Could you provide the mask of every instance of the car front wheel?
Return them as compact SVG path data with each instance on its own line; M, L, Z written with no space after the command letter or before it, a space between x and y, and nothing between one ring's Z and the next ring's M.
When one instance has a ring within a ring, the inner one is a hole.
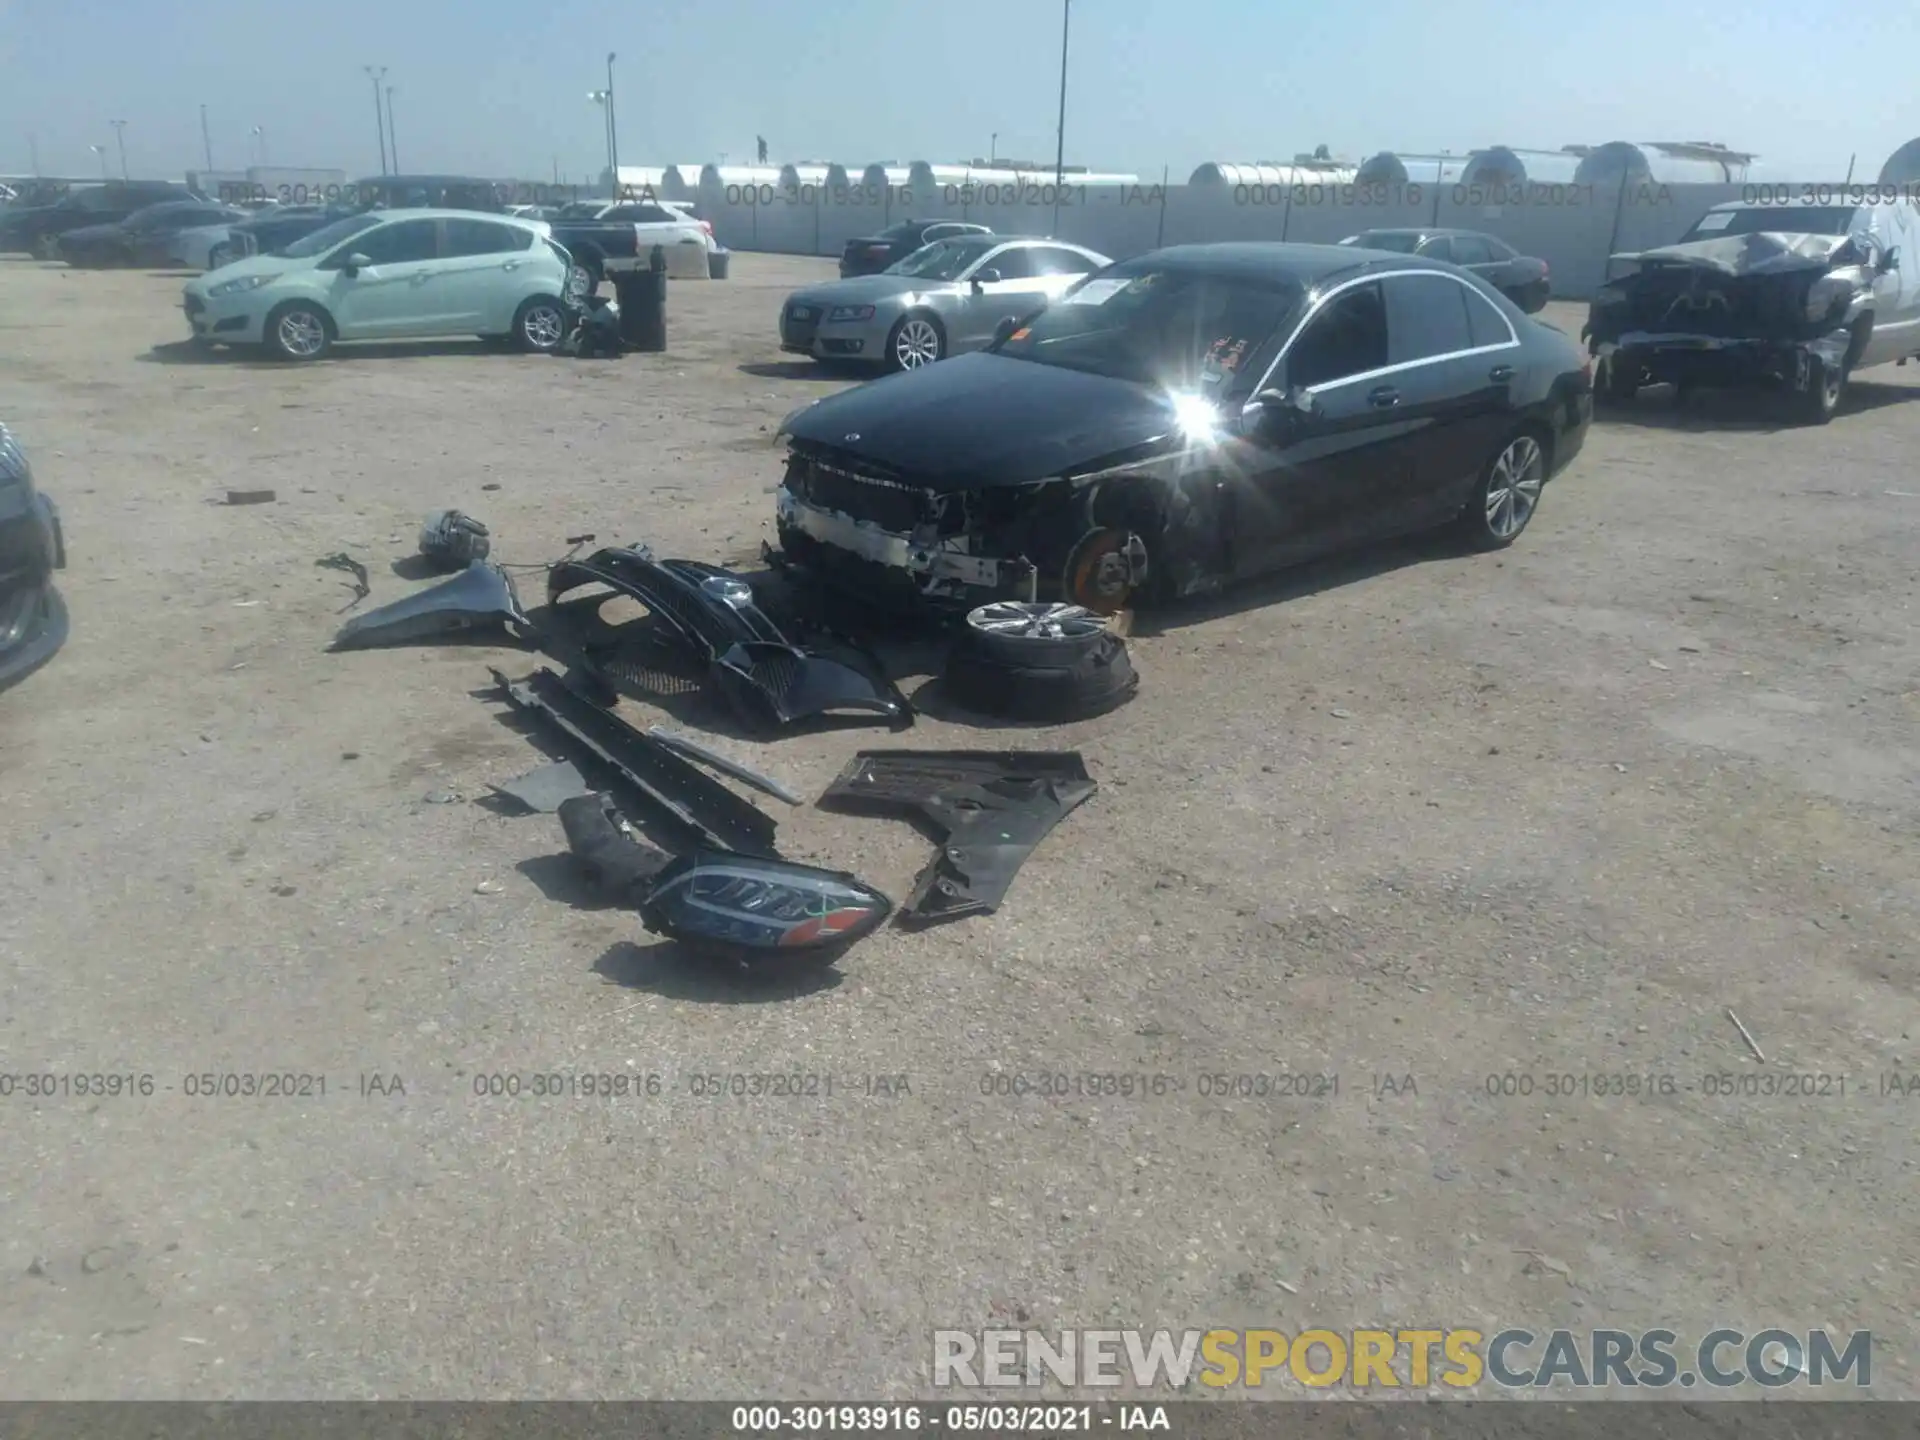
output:
M334 338L330 318L316 307L304 302L290 302L271 312L263 329L266 348L277 358L294 362L305 362L318 359L328 351Z
M1536 511L1547 476L1547 456L1539 437L1524 431L1511 437L1487 464L1474 500L1461 517L1461 528L1475 548L1490 550L1508 547L1522 534Z
M1848 375L1845 365L1827 362L1817 357L1810 357L1806 386L1795 395L1796 408L1803 423L1811 425L1824 425L1830 422L1838 410L1845 391Z
M937 319L925 312L912 312L896 322L887 339L885 358L888 367L895 371L911 370L935 363L944 358L946 346L944 333Z

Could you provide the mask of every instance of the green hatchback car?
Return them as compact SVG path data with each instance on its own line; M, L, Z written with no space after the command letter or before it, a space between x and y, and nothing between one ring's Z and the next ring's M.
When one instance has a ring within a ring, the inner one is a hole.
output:
M186 283L183 306L196 343L259 347L288 361L314 361L342 341L478 336L542 354L558 348L568 328L565 296L573 266L565 250L552 241L547 224L470 211L411 209L371 211L341 219L274 252L242 259Z

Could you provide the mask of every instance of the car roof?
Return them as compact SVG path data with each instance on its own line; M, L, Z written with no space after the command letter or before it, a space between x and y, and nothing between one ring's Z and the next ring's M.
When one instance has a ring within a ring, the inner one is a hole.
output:
M1335 275L1366 270L1383 272L1394 269L1430 269L1435 262L1394 252L1375 251L1356 246L1325 245L1284 242L1221 242L1173 246L1137 257L1127 263L1257 281L1289 281L1309 287Z

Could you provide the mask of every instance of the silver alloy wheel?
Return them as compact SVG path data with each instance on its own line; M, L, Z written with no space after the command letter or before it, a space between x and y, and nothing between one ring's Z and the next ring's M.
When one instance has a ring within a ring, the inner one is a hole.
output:
M1543 456L1537 441L1531 436L1521 435L1511 442L1494 463L1487 486L1485 515L1488 531L1500 540L1512 539L1525 527L1538 503L1543 485Z
M534 348L543 350L553 348L559 344L564 335L564 322L558 307L544 304L528 310L523 318L522 329L528 344Z
M941 337L932 322L922 317L910 317L901 326L895 341L895 357L902 369L918 368L939 360Z
M275 329L279 344L289 354L302 359L312 358L320 353L326 346L325 326L318 316L309 310L295 309L281 316Z
M984 633L1014 639L1055 640L1088 638L1106 629L1106 620L1081 606L1058 602L1037 603L1004 601L991 603L971 611L966 618L969 626Z

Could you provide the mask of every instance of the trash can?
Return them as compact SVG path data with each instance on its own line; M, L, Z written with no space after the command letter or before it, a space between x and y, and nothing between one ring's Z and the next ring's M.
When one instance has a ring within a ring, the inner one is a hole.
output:
M651 269L617 272L613 277L619 314L621 338L630 350L650 353L662 353L667 349L665 316L666 278L663 254L659 247L654 247Z
M728 278L728 269L731 251L719 249L709 253L709 278L717 280L723 280Z

